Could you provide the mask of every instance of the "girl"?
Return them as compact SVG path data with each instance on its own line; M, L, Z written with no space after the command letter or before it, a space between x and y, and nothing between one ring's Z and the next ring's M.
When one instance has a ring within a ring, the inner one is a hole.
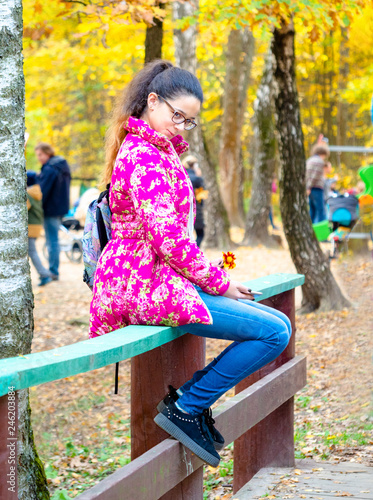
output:
M176 391L172 387L169 395L158 405L159 412L154 421L212 467L219 465L220 457L216 450L224 446L224 439L213 426L209 408L218 398L244 378L275 358L286 348L291 332L290 322L284 314L254 302L249 290L239 282L231 280L217 262L211 264L192 239L195 208L192 185L179 157L189 146L178 133L197 127L196 121L203 99L201 86L194 75L165 61L159 60L148 64L135 76L118 102L108 134L106 145L107 161L104 177L105 183L110 183L110 206L112 213L112 237L101 255L96 272L90 314L90 337L94 337L131 324L179 326L187 332L205 337L232 340L231 344L204 369L196 372L192 379Z

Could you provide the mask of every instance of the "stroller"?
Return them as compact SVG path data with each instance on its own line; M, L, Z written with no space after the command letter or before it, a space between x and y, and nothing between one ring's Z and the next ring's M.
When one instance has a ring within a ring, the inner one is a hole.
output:
M328 219L333 225L331 233L328 238L331 243L331 249L330 258L335 258L337 257L342 245L347 249L347 242L352 229L358 220L359 218L359 201L357 197L353 195L344 194L328 198L327 202L328 214Z
M72 217L67 217L63 219L61 224L59 228L59 238L60 252L64 251L71 262L79 263L81 261L83 253L82 248L82 243L81 236L72 232L75 231L77 232L83 229L80 224L78 220ZM43 249L43 254L47 261L48 259L48 250L45 242Z

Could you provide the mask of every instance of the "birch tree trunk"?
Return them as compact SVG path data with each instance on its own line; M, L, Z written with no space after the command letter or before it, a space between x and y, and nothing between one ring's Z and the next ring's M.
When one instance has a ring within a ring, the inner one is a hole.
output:
M30 353L33 329L33 299L28 258L26 188L24 146L24 84L22 50L22 0L0 0L0 180L0 319L1 323L0 336L0 358L6 358ZM47 499L49 495L44 470L36 452L30 420L30 411L28 390L19 391L18 408L19 427L18 438L18 498L22 500Z
M280 190L280 206L284 230L289 247L292 259L298 272L305 275L305 283L302 288L303 293L302 312L308 312L318 309L324 311L332 309L336 310L346 307L350 304L342 294L330 270L328 259L324 255L319 245L312 227L307 204L305 182L305 157L298 96L295 79L294 28L292 23L287 24L282 23L281 29L275 29L271 48L275 58L274 76L277 87L275 92L276 124L279 136L279 146L281 163Z
M243 194L242 177L242 164L240 160L241 140L241 135L247 101L247 90L249 82L254 51L254 39L251 33L247 29L241 30L233 29L229 34L226 58L226 74L223 105L224 109L219 156L220 182L221 194L231 225L244 227L244 218L242 198Z
M268 231L269 216L272 192L271 188L275 167L276 146L274 116L273 93L273 56L271 52L267 57L263 75L260 85L257 92L257 97L254 103L254 116L253 120L254 142L255 146L254 153L254 159L253 180L249 210L246 218L245 229L245 233L243 244L253 246L261 244L268 246L277 246L277 244Z
M201 123L193 131L189 132L186 138L189 144L189 152L197 157L200 165L205 182L206 189L209 191L209 195L204 205L205 231L205 235L202 244L203 248L219 248L223 250L231 247L232 245L229 234L229 226L228 217L221 198L217 181L216 172L209 157L207 147L205 143ZM196 46L196 41L197 29L195 25L184 31L178 30L174 30L175 51L175 57L176 65L195 74L197 69ZM189 3L173 2L173 16L175 20L192 14L198 7L198 2Z

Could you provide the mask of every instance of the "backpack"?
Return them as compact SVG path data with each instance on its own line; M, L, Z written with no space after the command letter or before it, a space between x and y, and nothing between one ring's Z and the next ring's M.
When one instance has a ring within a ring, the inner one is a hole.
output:
M108 184L107 189L100 194L97 200L92 201L88 208L84 227L84 231L82 239L83 257L84 267L83 280L92 291L93 288L94 278L99 258L105 246L111 238L111 213L109 205L109 192L110 184Z

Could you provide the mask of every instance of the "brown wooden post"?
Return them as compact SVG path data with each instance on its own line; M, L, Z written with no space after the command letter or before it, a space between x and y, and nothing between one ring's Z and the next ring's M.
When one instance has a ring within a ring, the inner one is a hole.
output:
M294 465L294 398L291 398L276 410L234 442L234 470L233 491L236 492L243 486L262 468L272 466L277 467ZM260 302L281 311L289 317L292 325L292 334L289 344L283 353L276 359L241 382L236 387L236 394L242 391L294 357L295 353L295 291L293 289Z
M202 368L205 364L205 339L190 334L186 334L171 342L145 353L132 358L131 371L131 456L132 460L170 436L155 424L153 420L157 413L156 406L167 392L169 383L177 389L191 378L195 371ZM162 500L197 500L203 497L203 466L199 469L162 497Z
M17 442L18 426L17 411L18 401L16 392L10 391L9 394L0 397L0 472L0 496L1 500L18 500L17 462Z

